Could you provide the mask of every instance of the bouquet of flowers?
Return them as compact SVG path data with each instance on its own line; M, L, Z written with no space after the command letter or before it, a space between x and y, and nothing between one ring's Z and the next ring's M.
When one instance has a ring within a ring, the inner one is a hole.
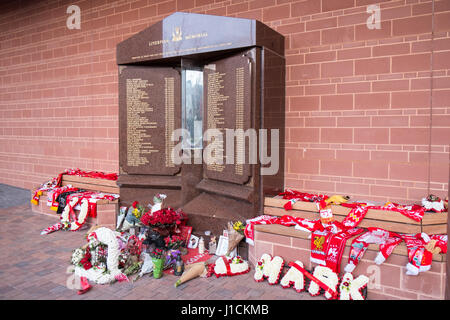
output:
M149 254L151 255L150 256L154 259L163 259L164 255L164 251L161 249L157 248Z
M148 211L142 215L140 219L141 223L145 225L161 231L166 230L184 225L187 219L186 215L183 211L179 210L175 210L169 207L170 208L165 208L154 212ZM171 232L165 232L168 234Z
M245 225L240 221L238 221L233 224L233 229L237 231L239 233L243 235L244 235Z
M171 235L173 236L168 236L165 238L164 239L166 248L170 250L175 250L180 248L184 243L184 241L182 237L177 235Z
M242 258L241 256L237 256L233 258L231 262L233 264L241 264L245 262Z
M92 245L92 244L85 247L78 248L73 251L71 259L71 263L76 266L81 267L85 270L88 270L94 267L97 269L106 269L107 249L104 245L98 243Z
M158 279L162 277L162 273L166 259L165 258L164 251L161 249L157 248L149 254L152 258L153 266L153 277Z
M245 226L241 221L238 221L234 223L230 222L228 224L228 238L229 236L228 243L228 250L226 254L227 255L229 255L238 245L241 240L245 238L244 234Z

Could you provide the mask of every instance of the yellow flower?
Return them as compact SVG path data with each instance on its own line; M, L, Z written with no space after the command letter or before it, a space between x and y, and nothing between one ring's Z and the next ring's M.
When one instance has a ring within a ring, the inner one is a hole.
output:
M135 208L132 213L133 213L133 214L136 218L140 218L140 211L136 208Z
M233 228L237 231L238 231L243 228L243 223L240 221L238 221L234 223Z

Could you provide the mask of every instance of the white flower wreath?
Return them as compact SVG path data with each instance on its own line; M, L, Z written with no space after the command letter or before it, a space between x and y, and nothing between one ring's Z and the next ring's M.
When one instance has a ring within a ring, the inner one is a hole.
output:
M94 282L100 284L110 283L115 280L120 281L128 281L128 278L119 269L119 262L120 248L117 236L121 234L104 227L100 227L88 235L88 242L93 243L98 242L107 245L108 251L106 265L106 269L99 267L93 267L87 270L82 267L76 266L75 269L75 274L81 277L85 277Z
M89 207L89 201L86 199L82 199L81 202L81 207L80 212L77 218L77 220L71 223L69 218L70 210L71 206L73 208L78 201L78 197L74 197L70 202L68 205L66 205L61 215L61 222L62 224L70 226L70 231L75 231L79 229L83 226L86 221Z

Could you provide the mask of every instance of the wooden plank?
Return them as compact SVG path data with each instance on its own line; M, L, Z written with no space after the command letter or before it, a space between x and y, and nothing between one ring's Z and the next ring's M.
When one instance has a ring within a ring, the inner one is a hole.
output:
M311 211L316 212L318 211L317 206L315 203L311 202L297 201L299 202L294 203L292 207L294 211L295 210ZM284 211L284 205L287 201L288 200L278 198L266 197L265 196L264 205L267 206L278 207L283 209Z
M437 224L435 225L428 225L422 226L422 231L428 234L447 234L447 224Z
M290 227L274 224L272 225L255 225L255 231L268 233L286 236L291 237L299 238L308 240L310 233L305 231L295 229L294 227ZM392 253L399 255L407 255L407 250L406 246L404 242L402 242L394 249ZM446 254L433 254L433 260L441 262L446 261ZM369 244L368 249L374 251L379 252L379 246L375 244ZM357 236L347 239L346 248L350 246L353 239L357 237ZM310 249L309 247L304 249Z
M448 212L436 213L430 213L426 212L422 220L422 225L426 225L443 224L447 224L448 214Z
M119 200L117 199L113 200L101 199L97 201L97 205L108 204L114 204L119 203Z
M70 181L76 183L85 183L103 186L116 187L118 187L115 180L102 179L96 178L84 177L73 175L63 175L62 178L63 181Z
M274 210L278 214L274 214L281 216L286 214L294 216L293 212L296 210L306 211L317 212L319 211L315 203L309 202L299 201L294 204L292 210L286 211L283 206L287 200L277 198L273 198L265 197L265 206L272 207L280 208L279 212ZM415 221L405 216L398 212L393 211L379 210L369 209L364 219L386 220L394 222L412 224L419 225L420 227L420 222ZM346 207L338 205L331 205L332 209L333 215L340 216L347 216L351 209L351 208ZM433 222L435 218L430 216L426 218Z
M408 224L382 220L367 219L367 215L359 224L358 226L363 228L372 227L377 227L381 228L395 232L404 233L417 233L421 232L420 224ZM317 212L313 212L296 210L290 210L287 214L293 216L312 220L319 219L319 216ZM282 213L285 209L270 207L264 207L264 213L268 215L281 216L286 213ZM343 215L335 215L335 219L340 222L346 217Z
M395 211L381 210L369 209L365 216L364 220L365 219L383 220L401 223L411 224L415 225L420 226L420 222L418 222L412 219L407 217L400 213ZM347 215L351 210L351 208L341 206L333 205L332 208L333 214L342 215Z
M319 219L319 213L317 212L306 211L296 210L292 210L286 211L282 208L264 206L264 213L268 215L278 216L289 215L295 217L299 217L309 219Z
M447 227L448 212L440 213L434 213L426 212L421 222L414 221L398 212L393 211L369 209L365 217L359 226L364 227L380 227L394 232L405 233L414 233L425 232L429 234L445 234ZM292 210L286 211L283 206L287 201L280 198L275 198L265 197L265 204L264 213L270 215L279 216L288 215L310 219L319 219L316 203L299 201L294 204ZM332 205L332 210L335 217L338 221L342 221L343 217L347 216L352 209L337 205Z
M376 227L384 229L392 232L403 233L413 233L411 234L420 233L421 229L420 225L408 224L392 222L388 221L378 220L372 220L364 218L358 225L358 227L366 228L371 227Z
M119 187L105 186L91 184L87 183L83 183L67 181L63 180L62 183L63 186L67 185L71 185L78 188L83 189L102 192L109 193L119 194Z

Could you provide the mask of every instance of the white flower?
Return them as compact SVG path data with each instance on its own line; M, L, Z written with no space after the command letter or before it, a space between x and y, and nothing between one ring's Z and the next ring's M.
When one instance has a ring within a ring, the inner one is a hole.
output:
M75 250L74 251L72 255L72 259L71 260L73 265L78 265L80 262L82 258L83 260L84 254L84 250L80 248L79 248Z

